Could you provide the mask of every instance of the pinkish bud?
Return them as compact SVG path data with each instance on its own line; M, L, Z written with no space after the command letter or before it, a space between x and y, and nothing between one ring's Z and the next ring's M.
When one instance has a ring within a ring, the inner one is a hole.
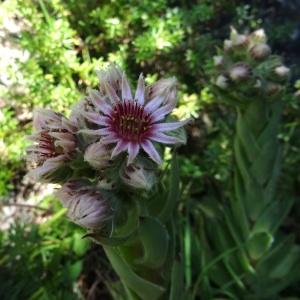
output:
M48 180L52 173L71 159L76 147L77 141L75 134L77 130L76 125L63 116L50 110L42 109L35 111L33 123L37 132L27 138L37 143L27 148L28 157L27 159L33 169L29 172L29 176L33 177L36 180L42 179L44 180Z
M121 170L120 172L120 176L123 181L123 182L132 187L138 189L143 189L150 190L153 185L155 181L154 172L151 170L146 168L143 164L139 163L135 163L128 166L124 166Z
M229 75L232 80L237 82L239 81L243 81L249 78L251 73L250 70L250 69L247 65L242 63L237 63L239 64L235 64L229 71Z
M226 89L228 86L228 79L227 77L223 75L219 75L216 80L215 84L222 89Z
M175 107L177 103L177 79L174 77L170 77L172 78L162 79L159 80L153 84L146 87L145 96L146 94L146 101L149 101L156 98L162 97L163 99L163 104L168 105Z
M60 200L63 206L68 209L67 214L71 221L79 225L84 227L93 229L97 229L101 228L104 224L111 216L109 206L107 201L100 192L90 185L86 185L83 181L77 180L72 180L67 182L66 182L56 194L56 195Z
M104 144L100 141L89 145L84 154L84 160L88 162L92 167L98 170L100 170L106 168L110 165L111 159L111 151L108 146Z
M248 37L246 35L240 34L237 32L235 28L231 27L230 39L233 47L242 47L247 45L248 43Z
M283 65L276 67L274 70L275 73L279 78L284 80L287 79L290 73L290 69L287 67Z
M256 44L258 45L254 45L250 50L250 53L252 57L256 60L262 60L268 57L271 53L271 48L266 44Z

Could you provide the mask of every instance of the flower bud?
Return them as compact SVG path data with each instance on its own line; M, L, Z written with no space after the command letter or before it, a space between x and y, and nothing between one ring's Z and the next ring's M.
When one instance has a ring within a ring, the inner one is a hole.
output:
M255 31L250 35L250 39L253 44L265 43L267 42L267 38L264 30L263 29L259 29Z
M250 70L249 66L246 66L248 65L241 63L237 63L239 64L235 64L229 71L229 75L232 80L236 82L243 81L249 78L251 73Z
M272 82L268 82L266 86L265 91L266 95L271 97L276 95L277 94L281 91L281 86L278 84Z
M214 66L219 67L223 65L224 63L224 57L222 56L214 56L213 58L214 62Z
M28 155L27 159L32 168L28 175L32 177L36 180L43 180L47 181L51 179L55 181L57 178L50 178L58 168L62 167L66 162L70 161L76 148L77 142L76 136L77 128L74 123L57 113L50 110L40 109L36 111L35 110L33 124L37 132L27 138L36 143L28 147L27 150Z
M240 47L244 46L248 44L248 37L246 35L240 34L237 32L235 28L231 27L230 39L233 47Z
M150 101L151 100L160 97L164 98L163 104L167 105L171 105L169 106L175 107L177 103L177 79L174 77L170 77L172 78L161 79L156 82L153 84L146 87L145 96L146 94L146 100Z
M92 167L98 170L100 170L106 168L110 165L111 161L111 151L108 147L108 146L104 144L100 141L89 145L84 154L84 160L88 162Z
M216 83L215 84L222 89L226 89L228 86L228 79L227 77L223 75L219 75L216 80Z
M283 65L276 67L274 71L275 73L278 77L279 78L283 80L287 79L290 73L290 69L287 67Z
M271 53L271 48L266 44L256 44L258 45L254 45L250 50L250 55L256 60L262 60L268 57Z
M73 180L66 182L56 194L56 195L60 200L63 206L68 209L67 214L71 221L79 225L84 227L93 229L97 229L101 228L104 224L110 217L110 211L107 200L105 200L102 194L92 186L88 185L84 182L79 180Z
M143 189L150 190L153 185L155 181L154 173L152 170L148 169L143 165L140 163L135 163L128 166L124 166L121 170L120 172L120 176L123 181L123 182L132 187L138 189Z
M300 100L300 90L297 90L294 94L295 97L299 100Z

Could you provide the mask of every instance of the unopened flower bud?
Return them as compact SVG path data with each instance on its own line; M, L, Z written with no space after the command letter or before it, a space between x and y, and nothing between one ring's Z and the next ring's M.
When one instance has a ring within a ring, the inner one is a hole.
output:
M290 73L290 69L287 67L283 65L276 67L274 71L277 76L281 79L287 79Z
M260 29L255 31L250 35L250 39L253 44L265 43L267 42L267 38L264 30L262 29Z
M55 181L59 181L59 178L55 178L55 171L62 167L71 160L75 151L77 144L77 140L76 136L77 128L75 124L60 114L50 110L43 109L35 110L33 124L36 132L27 138L36 143L28 147L27 150L28 155L27 159L32 169L28 175L36 180L42 180L47 181L51 180Z
M224 57L222 56L214 56L213 58L214 62L214 66L218 67L223 65L224 63Z
M123 181L123 182L132 187L138 189L143 189L150 190L153 185L155 181L154 173L152 170L148 169L143 165L140 163L135 163L128 166L124 166L124 167L120 172L120 176Z
M231 27L230 39L233 47L240 47L244 46L248 44L248 37L246 35L240 34L237 32L235 28Z
M250 49L250 53L252 57L256 60L262 60L268 57L271 53L271 49L269 45L265 44L258 44L256 45L255 45Z
M110 217L110 215L108 203L100 192L93 187L80 180L73 180L66 182L56 194L56 195L61 201L63 206L68 209L67 214L71 221L81 226L88 228L97 229L101 228L104 224Z
M100 141L89 145L84 154L84 160L88 162L92 167L98 170L104 169L105 168L109 166L111 162L111 150L107 147L109 146L104 144Z
M223 75L219 75L216 80L216 83L215 84L222 89L226 89L228 86L228 79L227 77Z
M294 94L295 97L299 100L300 100L300 90L297 90Z
M266 91L266 95L271 97L274 96L280 92L281 88L282 87L278 84L272 82L268 82L270 83L267 83L265 93Z
M243 81L249 78L250 76L250 69L247 65L242 63L239 63L235 65L229 70L229 75L232 80L237 82L239 81Z

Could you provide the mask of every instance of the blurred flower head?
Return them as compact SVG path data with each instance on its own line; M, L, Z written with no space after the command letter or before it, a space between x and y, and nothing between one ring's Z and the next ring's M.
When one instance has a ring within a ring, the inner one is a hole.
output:
M84 227L93 229L97 229L101 228L104 224L111 216L109 207L108 202L98 190L82 181L78 180L73 180L66 182L56 194L62 203L64 207L68 209L68 216L70 220L79 225Z
M28 147L27 150L28 155L27 159L33 169L29 173L30 176L36 179L41 179L48 180L49 176L66 162L69 161L76 147L76 138L75 134L77 130L76 125L60 114L47 109L40 109L35 111L34 115L33 124L36 132L27 138L36 143Z
M128 165L132 163L142 149L147 153L150 158L158 164L162 164L162 160L153 143L154 142L165 144L179 144L180 140L176 137L167 135L166 132L175 130L185 125L188 121L176 122L163 122L167 116L171 113L177 104L176 95L176 81L174 78L168 79L162 79L146 88L142 73L139 78L135 94L133 97L126 75L119 70L117 66L111 66L107 70L97 72L100 82L100 91L90 91L88 99L95 106L95 110L91 112L86 110L81 111L82 115L97 128L84 131L94 135L100 136L102 144L113 144L115 145L112 151L111 158L115 157L124 151L128 151Z

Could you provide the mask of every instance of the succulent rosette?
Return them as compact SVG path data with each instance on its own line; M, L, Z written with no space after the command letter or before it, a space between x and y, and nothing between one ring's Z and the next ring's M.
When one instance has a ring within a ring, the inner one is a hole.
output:
M36 143L28 147L27 150L28 155L27 159L32 169L29 173L30 176L37 180L53 180L51 175L61 167L63 167L67 162L71 160L76 148L77 141L76 138L76 134L77 128L75 124L60 114L46 109L37 109L34 114L33 125L36 132L27 138Z
M169 144L168 145L181 143L181 140L174 136L166 134L185 125L189 121L165 122L166 118L173 110L177 104L176 95L176 80L173 78L161 80L150 86L146 87L142 73L139 78L135 94L133 97L126 75L121 73L120 69L115 66L110 66L107 70L98 72L98 76L100 80L100 86L99 90L91 90L88 97L85 100L86 103L92 103L94 110L88 109L81 109L87 107L84 103L79 106L75 107L75 114L81 114L93 125L93 129L83 130L83 132L98 136L102 143L113 146L111 157L112 159L118 156L121 152L128 152L127 164L131 164L142 150L157 164L161 164L162 160L160 155L153 143Z
M70 180L65 183L56 193L56 195L60 200L65 208L68 210L67 214L71 221L77 224L86 228L93 229L98 229L102 227L105 223L111 216L111 210L108 202L105 198L101 192L94 187L83 181L79 180Z

